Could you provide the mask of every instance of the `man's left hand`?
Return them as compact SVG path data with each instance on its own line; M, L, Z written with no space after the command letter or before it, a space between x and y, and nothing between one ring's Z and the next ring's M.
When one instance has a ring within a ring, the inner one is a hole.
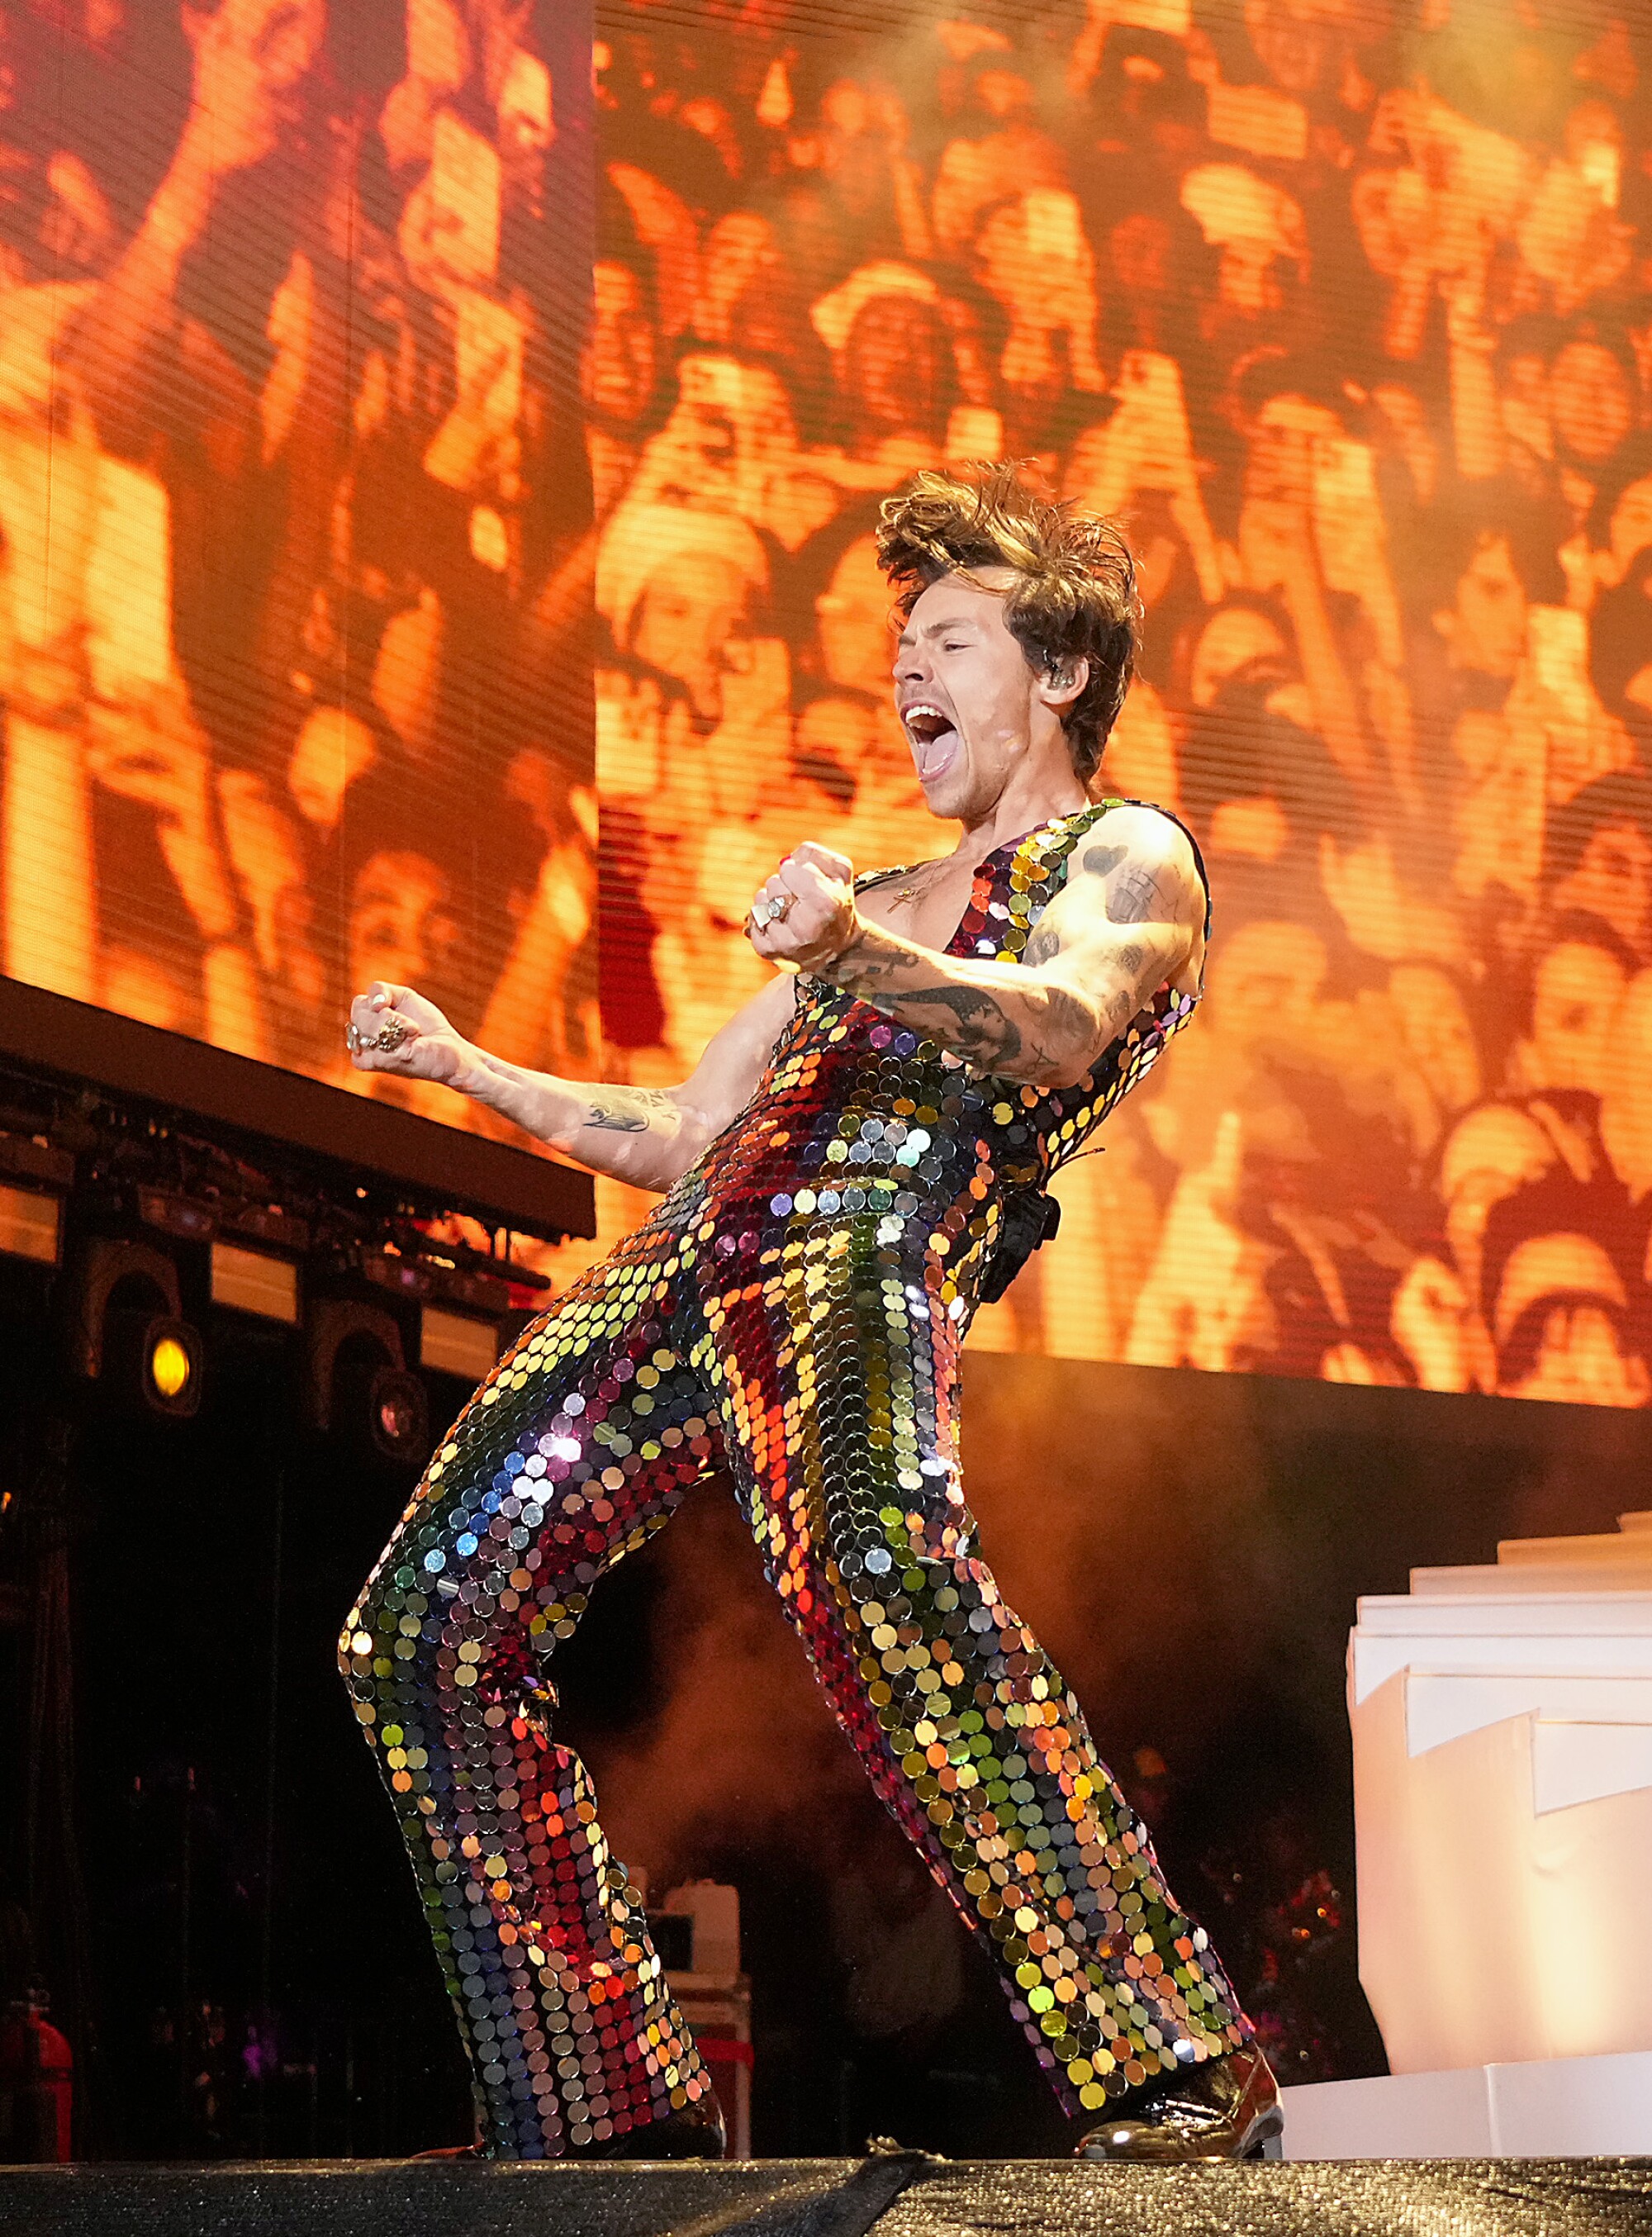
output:
M785 858L773 875L758 890L747 921L747 934L756 953L773 962L802 971L816 971L834 960L853 943L862 928L854 898L852 866L846 855L816 842L806 841ZM778 903L784 912L777 916L768 913Z

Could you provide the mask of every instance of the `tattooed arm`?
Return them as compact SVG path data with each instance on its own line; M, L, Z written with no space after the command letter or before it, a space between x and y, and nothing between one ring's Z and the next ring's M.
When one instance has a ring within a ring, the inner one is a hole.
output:
M955 1053L974 1069L1042 1086L1071 1086L1085 1077L1104 1050L1168 981L1195 987L1202 967L1205 894L1189 843L1179 827L1151 809L1127 807L1113 810L1081 845L1063 889L1044 911L1021 963L1006 965L948 955L912 944L862 918L855 908L847 862L827 849L807 844L783 863L779 882L797 894L784 917L760 927L752 935L760 952L828 980Z
M661 1090L567 1080L508 1062L463 1039L435 1006L408 988L377 984L352 1005L352 1020L366 1045L352 1058L357 1068L437 1080L507 1118L530 1134L563 1151L590 1170L648 1189L668 1189L747 1104L793 1005L793 982L781 976L747 1003L712 1040L694 1072L681 1086ZM370 1044L390 1020L405 1029L395 1049L379 1050Z

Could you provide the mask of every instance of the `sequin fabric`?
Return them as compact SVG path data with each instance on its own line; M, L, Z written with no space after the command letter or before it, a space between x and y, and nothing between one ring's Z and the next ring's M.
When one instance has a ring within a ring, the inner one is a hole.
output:
M1013 2011L1069 2112L1097 2110L1142 2083L1234 2049L1249 2031L1205 1937L1167 1891L1147 1834L1098 1759L1077 1703L981 1559L958 1476L956 1405L959 1350L1009 1188L1041 1183L1076 1149L1192 1013L1193 998L1164 990L1079 1086L1051 1092L974 1073L935 1044L826 983L806 976L753 1101L629 1237L523 1336L444 1441L344 1629L340 1662L399 1816L472 2069L484 2147L491 2156L547 2157L601 2142L700 2099L710 2086L650 1944L638 1895L605 1846L583 1765L554 1735L550 1667L603 1571L658 1530L694 1482L715 1466L731 1477L782 1604L877 1792L996 1961ZM1015 960L1106 802L1001 848L981 865L949 953Z

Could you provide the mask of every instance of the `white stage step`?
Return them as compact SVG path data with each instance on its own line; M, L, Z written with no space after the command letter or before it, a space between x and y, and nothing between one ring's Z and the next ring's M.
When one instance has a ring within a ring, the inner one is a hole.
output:
M1293 2161L1506 2157L1652 2156L1652 2051L1614 2056L1504 2064L1285 2089L1284 2158Z
M1412 1758L1469 1733L1520 1717L1652 1727L1652 1676L1628 1676L1617 1672L1603 1674L1555 1674L1542 1673L1438 1673L1411 1667L1405 1678L1407 1748Z
M1412 2103L1402 2090L1425 2082L1418 2121L1467 2119L1485 2149L1491 2083L1461 2078L1652 2056L1652 1512L1626 1515L1621 1533L1504 1543L1496 1564L1412 1572L1411 1594L1363 1600L1349 1648L1349 1710L1353 1739L1360 1972L1393 2069L1384 2104Z
M1652 1536L1640 1533L1636 1541L1647 1549L1633 1562L1609 1565L1609 1586L1591 1575L1589 1564L1552 1561L1413 1569L1410 1579L1412 1594L1464 1596L1526 1594L1594 1594L1598 1590L1652 1592Z

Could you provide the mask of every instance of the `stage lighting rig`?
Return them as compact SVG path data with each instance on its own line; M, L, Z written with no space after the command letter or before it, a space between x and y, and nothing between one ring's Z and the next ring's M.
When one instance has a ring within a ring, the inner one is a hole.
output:
M110 1389L127 1392L135 1389L148 1411L168 1419L191 1418L199 1410L205 1375L205 1349L200 1334L188 1321L166 1316L130 1315L117 1311L110 1316L104 1339L104 1378Z
M326 1297L312 1303L305 1324L306 1352L303 1389L305 1411L311 1426L321 1435L341 1434L364 1455L401 1470L420 1467L430 1451L429 1407L423 1383L406 1369L401 1329L390 1312L355 1299Z
M183 1316L178 1269L172 1258L147 1243L104 1236L87 1237L70 1271L71 1286L67 1294L70 1362L77 1374L100 1383L111 1398L166 1419L188 1419L199 1410L205 1376L205 1349L199 1330Z
M75 1159L43 1139L5 1132L0 1134L0 1254L55 1268L61 1259L63 1222L63 1198L74 1185Z
M472 1389L489 1371L549 1281L510 1257L510 1233L363 1166L230 1132L214 1140L182 1113L62 1077L43 1077L0 1053L0 1303L14 1327L36 1324L70 1374L133 1413L167 1422L198 1413L210 1382L240 1389L249 1378L279 1406L287 1371L298 1384L296 1414L314 1431L346 1438L364 1459L409 1471L428 1456L431 1415L451 1411L454 1395L434 1379ZM50 1351L38 1363L49 1380Z

